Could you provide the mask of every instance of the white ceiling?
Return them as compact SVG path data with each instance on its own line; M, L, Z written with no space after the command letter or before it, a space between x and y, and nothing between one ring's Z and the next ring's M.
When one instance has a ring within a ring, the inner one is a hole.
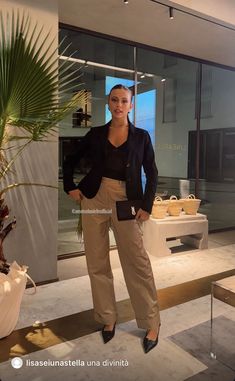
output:
M76 26L90 30L122 38L127 40L141 43L174 52L230 66L235 67L235 31L231 30L225 28L183 13L179 11L174 11L174 20L170 20L168 16L168 8L159 4L154 3L149 0L129 0L129 4L125 5L122 0L59 0L59 18L60 22ZM165 4L170 2L165 0Z

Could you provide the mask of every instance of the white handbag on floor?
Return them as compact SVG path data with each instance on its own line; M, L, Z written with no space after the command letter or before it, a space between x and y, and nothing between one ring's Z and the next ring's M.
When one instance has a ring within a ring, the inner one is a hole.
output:
M5 337L9 335L14 329L17 323L19 317L20 307L23 295L26 287L27 279L29 279L33 283L35 292L36 292L36 286L32 279L28 276L27 272L28 266L20 266L14 261L10 266L9 272L7 275L0 272L0 339Z

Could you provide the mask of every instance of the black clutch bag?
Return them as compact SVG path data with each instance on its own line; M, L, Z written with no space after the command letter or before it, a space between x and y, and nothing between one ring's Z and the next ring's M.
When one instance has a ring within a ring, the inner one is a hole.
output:
M119 221L135 219L136 215L142 204L142 200L125 200L123 201L116 201L116 203L117 217Z

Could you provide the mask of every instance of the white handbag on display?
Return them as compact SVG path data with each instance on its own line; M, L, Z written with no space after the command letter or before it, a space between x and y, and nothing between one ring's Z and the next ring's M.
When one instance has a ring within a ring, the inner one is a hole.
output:
M34 293L36 293L36 286L34 282L27 273L28 266L20 266L14 261L10 266L9 272L7 275L0 272L0 339L5 337L9 335L14 329L17 323L19 317L20 307L24 292L26 287L27 279L28 279L33 283L34 289Z

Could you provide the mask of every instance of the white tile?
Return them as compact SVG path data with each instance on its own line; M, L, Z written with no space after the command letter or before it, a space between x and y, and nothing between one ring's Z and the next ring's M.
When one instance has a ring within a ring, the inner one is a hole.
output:
M135 328L129 324L129 330L124 327L125 325L118 326L116 334L113 340L104 346L99 332L65 343L60 344L46 350L39 351L22 357L25 364L27 359L40 361L47 360L58 360L62 361L75 360L80 360L79 366L75 367L60 367L59 369L55 367L27 367L24 365L21 369L14 370L8 362L0 364L0 370L4 381L10 381L13 379L17 381L26 381L24 380L39 381L54 380L61 381L67 378L68 380L107 381L113 380L118 381L139 381L148 380L161 381L165 380L178 381L184 380L191 376L198 373L206 368L206 366L170 341L163 339L159 342L159 345L146 355L143 351L142 346L142 338L135 334ZM93 361L93 366L88 365Z
M160 333L159 345L146 355L143 351L141 343L144 334L143 330L138 329L134 320L118 325L114 339L107 344L103 344L100 333L96 333L51 347L45 350L41 350L22 357L25 362L27 359L40 361L45 360L84 360L85 367L81 364L77 367L44 368L34 367L26 367L16 370L12 368L9 361L0 364L0 373L3 381L23 381L27 380L36 381L50 381L55 379L61 381L65 379L84 381L107 381L111 380L118 381L143 381L152 379L156 381L182 381L204 370L206 366L169 340L168 337L185 330L189 329L210 319L210 296L206 296L171 308L161 312L162 323ZM222 315L235 320L235 309L214 298L214 318ZM116 366L104 366L102 361L108 361L116 360ZM96 361L96 366L88 367L88 360ZM126 359L129 365L124 367L126 363Z
M50 320L71 314L87 310L93 308L89 278L86 276L79 277L37 287L39 288L36 295L24 295L22 303L20 317L16 328L20 328L31 325L35 320L44 321ZM155 259L152 262L152 266L156 284L158 289L165 288L214 274L234 269L235 263L235 245L232 245L215 249L194 252ZM122 270L118 267L113 269L116 300L119 301L129 298L128 294L123 276ZM116 253L112 251L111 260L118 266L118 258ZM32 290L26 290L27 294ZM84 267L84 258L82 258L83 264ZM79 257L77 264L79 267Z

